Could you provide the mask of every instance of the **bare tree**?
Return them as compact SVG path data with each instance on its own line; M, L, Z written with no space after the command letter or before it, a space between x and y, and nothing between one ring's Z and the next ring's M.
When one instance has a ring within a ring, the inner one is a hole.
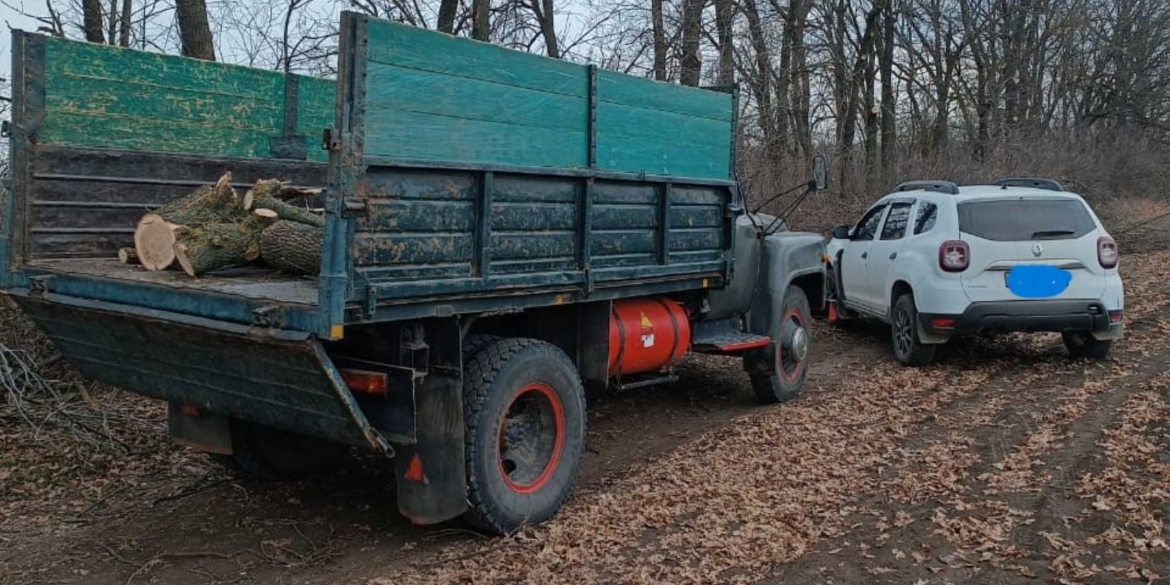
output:
M215 51L207 15L207 9L205 0L176 0L175 6L181 42L181 55L215 62Z
M698 86L701 77L702 57L700 50L700 40L702 29L702 15L705 4L704 0L683 0L682 22L681 31L682 38L681 47L681 64L680 81L683 85Z
M490 16L491 6L491 0L472 0L472 38L483 41L489 41L491 32L491 20Z
M82 0L83 22L83 30L85 38L88 42L103 44L105 43L105 38L103 34L102 9L101 0Z

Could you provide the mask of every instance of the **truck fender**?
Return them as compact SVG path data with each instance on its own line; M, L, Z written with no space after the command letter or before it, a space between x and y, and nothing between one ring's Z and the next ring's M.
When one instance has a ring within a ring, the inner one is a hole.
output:
M767 237L761 242L760 267L756 282L756 288L748 319L749 332L770 336L774 339L778 337L779 320L776 311L782 306L788 287L795 284L805 289L812 309L820 309L824 303L824 270L823 257L825 249L824 239L817 234L796 232L782 232ZM810 290L820 291L811 295Z
M416 397L416 442L396 448L395 466L398 508L401 514L416 524L432 524L456 518L467 510L467 486L464 440L465 427L461 376L440 375L432 371L420 384Z

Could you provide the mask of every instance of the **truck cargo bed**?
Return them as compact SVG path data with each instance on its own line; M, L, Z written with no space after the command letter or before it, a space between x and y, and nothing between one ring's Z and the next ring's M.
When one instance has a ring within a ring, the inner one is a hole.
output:
M253 266L229 268L213 272L199 278L192 278L180 271L148 271L139 266L123 264L117 258L72 258L34 260L27 266L34 271L44 271L60 274L73 274L170 287L177 289L188 289L232 295L284 304L317 305L318 291L316 279L287 275L271 269Z

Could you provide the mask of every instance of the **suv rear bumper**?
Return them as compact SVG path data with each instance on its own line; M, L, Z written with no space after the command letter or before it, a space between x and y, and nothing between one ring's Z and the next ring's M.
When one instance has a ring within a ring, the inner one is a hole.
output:
M1104 304L1098 301L1076 300L1046 300L1042 301L1003 301L971 303L961 315L919 313L919 318L922 329L931 335L950 336L970 335L986 331L995 332L1055 332L1072 331L1091 332L1097 339L1112 339L1121 337L1123 326L1121 321L1111 322L1109 313Z

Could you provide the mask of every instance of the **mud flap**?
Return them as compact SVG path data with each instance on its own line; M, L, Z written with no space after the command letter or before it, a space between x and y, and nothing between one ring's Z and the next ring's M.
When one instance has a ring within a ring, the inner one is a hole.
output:
M456 518L468 510L464 439L465 431L461 379L432 373L424 380L416 394L416 443L398 447L395 462L399 512L416 524L432 524Z

